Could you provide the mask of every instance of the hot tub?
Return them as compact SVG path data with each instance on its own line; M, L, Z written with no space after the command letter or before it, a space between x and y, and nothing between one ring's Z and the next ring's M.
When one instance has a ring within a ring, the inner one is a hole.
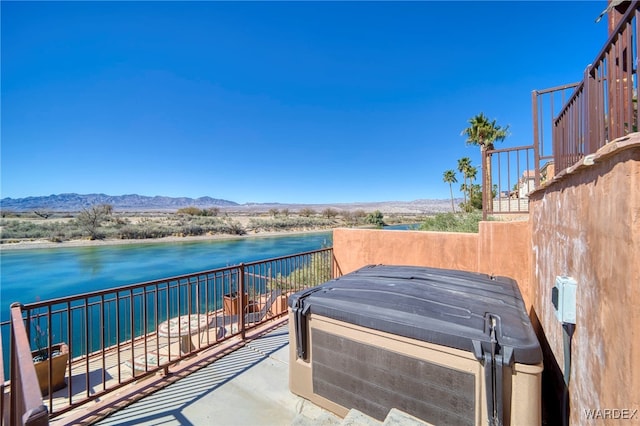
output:
M391 408L397 408L430 423L436 424L469 425L491 424L532 425L541 423L541 387L542 353L528 317L516 282L511 279L461 271L420 267L378 265L365 267L314 288L299 292L289 297L290 357L290 390L343 418L352 407L382 421Z

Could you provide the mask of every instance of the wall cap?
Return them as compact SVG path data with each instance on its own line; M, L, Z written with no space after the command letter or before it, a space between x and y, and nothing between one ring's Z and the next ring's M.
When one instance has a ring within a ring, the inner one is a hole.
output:
M635 149L640 149L640 133L636 132L616 139L608 143L599 149L594 154L590 154L585 156L572 166L560 172L551 179L529 193L529 197L537 195L569 176L584 169L588 168L595 164L603 161L626 150Z

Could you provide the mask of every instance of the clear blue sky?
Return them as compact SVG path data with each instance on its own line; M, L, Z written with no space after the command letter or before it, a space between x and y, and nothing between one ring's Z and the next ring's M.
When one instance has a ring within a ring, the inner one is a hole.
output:
M601 1L403 2L1 2L1 197L17 198L70 192L155 195L221 198L239 202L321 203L449 198L449 186L442 182L443 171L456 168L458 158L469 156L479 166L479 149L467 145L460 134L470 117L481 112L512 128L504 147L532 143L531 91L581 80L584 69L599 52L606 39L607 21L593 22L607 2Z

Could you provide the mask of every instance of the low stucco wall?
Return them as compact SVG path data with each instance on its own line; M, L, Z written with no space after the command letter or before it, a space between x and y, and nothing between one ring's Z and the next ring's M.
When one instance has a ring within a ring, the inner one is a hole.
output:
M515 279L518 283L528 308L529 298L530 238L528 222L481 222L478 234L466 233L347 229L335 229L333 233L333 251L339 273L346 274L368 264L384 264L426 266L470 271L510 277Z
M529 223L525 221L517 222L481 222L479 227L478 252L478 272L507 276L517 281L528 311L530 309L531 297L530 279L531 257L530 240L531 242Z
M564 367L562 326L555 316L550 296L556 276L565 274L577 280L577 318L571 353L570 400L571 424L578 425L590 423L585 410L640 410L640 139L636 133L629 138L608 144L585 163L593 165L579 164L530 195L531 205L530 223L533 254L531 273L533 309L531 314L538 324L538 333L543 345L548 375L547 391L561 395L565 388L562 376ZM640 421L640 411L634 419Z
M349 229L334 229L333 234L333 249L336 263L341 274L346 274L366 265L373 264L382 264L428 266L473 271L477 271L477 234L424 232L416 231L374 230Z

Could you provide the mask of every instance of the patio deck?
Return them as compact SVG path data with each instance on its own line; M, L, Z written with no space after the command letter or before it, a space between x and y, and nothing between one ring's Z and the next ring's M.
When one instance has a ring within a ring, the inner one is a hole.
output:
M165 376L160 373L142 379L111 398L89 404L53 419L51 424L150 425L204 425L213 424L236 425L255 425L322 424L326 425L339 424L340 419L290 392L288 385L289 342L287 317L269 323L253 332L243 344L239 339L202 352L190 359L181 361L175 373ZM132 398L140 398L135 402L128 405Z

